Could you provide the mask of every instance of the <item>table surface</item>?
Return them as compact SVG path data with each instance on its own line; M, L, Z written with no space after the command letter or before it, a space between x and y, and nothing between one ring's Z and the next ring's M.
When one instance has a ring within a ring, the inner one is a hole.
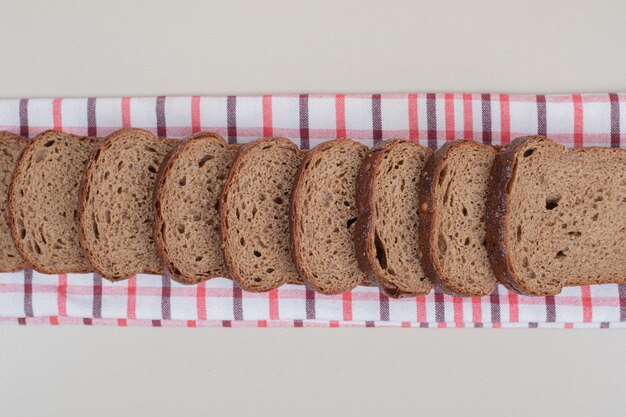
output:
M121 1L91 2L69 1L27 2L0 0L3 22L0 28L0 97L161 95L329 92L500 92L533 93L626 91L625 2L545 1L302 1ZM0 337L0 416L215 415L439 415L528 416L557 415L625 415L626 333L620 330L306 329L218 329L1 326Z

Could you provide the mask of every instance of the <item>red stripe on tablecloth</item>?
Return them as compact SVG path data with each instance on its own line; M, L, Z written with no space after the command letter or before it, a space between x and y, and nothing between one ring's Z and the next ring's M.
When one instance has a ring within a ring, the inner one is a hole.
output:
M309 149L310 146L309 141L309 110L308 101L309 99L307 94L303 94L299 96L299 108L300 130L300 147L303 149Z
M130 97L122 97L121 100L121 107L122 125L125 129L131 126L131 114Z
M307 319L316 319L316 312L315 291L312 289L307 287L305 291L305 310Z
M482 94L481 97L482 123L482 140L484 144L488 145L492 145L492 122L491 107L492 103L490 94Z
M611 117L611 147L620 147L620 105L619 98L617 94L613 93L614 94L609 94Z
M20 130L20 135L24 137L29 137L29 133L28 110L28 99L21 99L19 102L19 108Z
M201 131L200 105L200 96L192 96L191 101L191 117L192 133L197 133Z
M196 326L196 321L194 320L187 320L187 325L186 323L187 327L191 328L195 328Z
M268 295L269 303L269 314L270 320L279 320L279 289L274 289L269 291Z
M352 293L349 291L342 294L342 300L343 320L346 321L351 321L352 319Z
M464 139L473 139L473 117L472 98L472 94L463 94L463 108L464 130Z
M519 300L517 295L513 291L509 291L508 297L509 311L509 321L512 322L518 322L519 320Z
M572 96L574 119L574 147L578 148L583 146L583 132L584 128L583 123L583 105L582 98L580 94L575 94Z
M506 94L500 94L499 97L500 107L501 129L501 145L507 145L510 141L511 137L510 128L510 113L509 96Z
M477 297L473 297L471 300L472 304L472 321L475 323L482 323L483 319L482 318L482 307L481 298Z
M463 299L460 297L455 297L453 300L453 305L454 321L457 327L463 327L464 325L463 303Z
M67 316L67 274L59 274L58 277L57 301L58 307L58 316Z
M590 287L588 285L580 286L581 291L583 311L583 322L588 323L592 322L593 318L593 309L591 293Z
M456 133L455 130L455 125L454 102L454 94L444 94L445 112L445 126L446 132L445 137L446 141L451 141L455 140Z
M375 144L381 141L383 136L382 127L382 102L380 94L373 94L372 97L372 136L374 144Z
M237 142L237 120L236 107L237 103L236 100L236 96L227 96L227 124L228 138L228 142L232 144Z
M96 104L96 98L90 97L87 101L87 135L93 137L97 136L97 127Z
M59 130L59 131L63 129L62 124L62 99L58 98L57 98L53 100L52 108L53 118L53 125L55 130Z
M272 95L264 95L262 100L263 118L263 137L273 137L273 126L272 103Z
M412 141L417 142L419 139L418 111L418 98L417 94L408 94L408 110L409 132L409 139Z
M339 326L339 322L337 321L332 320L330 321L329 322L329 327L332 328L338 328Z
M426 296L422 295L416 297L416 318L417 322L424 323L422 322L427 322L426 301Z
M165 111L165 96L159 96L156 100L156 105L155 109L156 113L157 136L161 138L167 138L167 131Z
M336 126L336 138L342 139L346 138L345 112L345 95L335 95L335 104Z
M626 284L618 284L619 305L620 307L620 321L626 321Z
M197 320L207 320L206 299L206 282L202 282L197 285L196 292L196 298Z
M129 319L136 319L136 297L137 293L136 276L134 275L128 279L127 286L127 315Z
M545 95L536 95L537 113L537 122L538 126L537 135L547 135L547 114L546 99Z
M103 278L94 272L93 277L93 297L92 314L94 318L102 318L102 307L103 285Z

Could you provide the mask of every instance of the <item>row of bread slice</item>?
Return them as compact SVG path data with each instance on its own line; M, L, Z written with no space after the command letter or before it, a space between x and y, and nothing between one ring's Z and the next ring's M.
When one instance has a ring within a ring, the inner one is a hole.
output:
M450 142L435 152L411 142L399 140L383 142L371 149L348 139L325 142L306 154L286 138L265 138L246 145L230 145L214 133L200 133L184 141L161 139L140 129L121 129L102 141L53 131L44 132L27 145L24 139L4 133L3 186L13 172L8 192L8 223L15 246L2 228L3 271L29 266L47 274L94 271L111 280L120 280L140 272L169 274L177 281L189 284L227 275L248 291L268 291L286 283L305 283L324 294L337 294L374 281L388 294L395 297L425 294L437 283L444 291L466 297L490 294L498 281L525 294L554 294L566 285L623 281L626 274L626 188L624 150L598 149L571 152L544 138L520 138L503 150L469 141ZM572 217L571 210L586 214L556 225L555 216ZM596 178L588 184L583 194L578 185L587 178Z

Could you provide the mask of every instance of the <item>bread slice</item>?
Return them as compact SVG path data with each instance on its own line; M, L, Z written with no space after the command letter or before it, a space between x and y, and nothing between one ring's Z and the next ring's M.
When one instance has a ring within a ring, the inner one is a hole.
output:
M207 132L197 134L184 141L168 154L160 168L155 187L154 209L155 221L155 241L161 257L172 278L182 284L192 284L216 277L227 277L228 273L220 245L218 204L226 178L239 149L239 145L228 145L221 136L214 133Z
M419 210L418 187L419 176L427 159L432 153L430 149L409 141L399 140L380 142L366 156L360 168L357 180L356 206L357 212L355 243L356 255L360 267L374 282L378 282L382 290L393 298L413 296L428 293L432 288L432 283L426 276L421 265L418 243Z
M309 152L301 163L297 173L291 197L290 220L295 265L301 277L318 292L325 294L338 294L352 289L366 279L366 275L359 269L355 253L354 242L356 214L356 179L360 165L367 152L367 147L351 140L342 139L322 143Z
M179 141L170 139L159 139L150 132L139 129L121 129L108 136L100 145L90 159L82 185L79 212L81 243L85 254L95 270L104 277L113 281L124 279L141 272L159 274L164 272L153 237L154 222L153 213L153 198L155 179L161 163L166 155Z
M9 132L1 131L0 136L0 212L0 272L12 272L24 268L26 264L17 250L10 232L10 219L8 207L8 192L15 166L22 152L29 142L27 139Z
M496 158L490 179L490 194L487 215L488 231L487 235L492 264L499 280L522 293L530 295L550 295L559 293L563 286L626 282L626 150L617 148L586 148L571 150L544 137L523 137L515 140Z
M75 136L59 131L49 130L40 134L26 147L15 168L9 192L9 205L11 232L18 250L27 263L39 272L53 274L90 271L90 265L83 255L79 242L78 227L76 221L76 212L78 208L80 184L85 170L87 160L98 144L97 138Z
M229 174L222 196L220 210L222 247L231 277L245 290L255 292L269 291L287 282L301 282L292 259L289 226L289 203L294 179L303 154L292 141L282 138L265 138L246 145L238 155Z
M422 260L423 268L443 291L460 296L483 296L492 293L498 283L490 265L485 242L485 209L487 193L487 182L494 159L498 151L496 148L468 140L448 143L436 151L427 162L421 174L419 187L420 201L419 244L423 255Z

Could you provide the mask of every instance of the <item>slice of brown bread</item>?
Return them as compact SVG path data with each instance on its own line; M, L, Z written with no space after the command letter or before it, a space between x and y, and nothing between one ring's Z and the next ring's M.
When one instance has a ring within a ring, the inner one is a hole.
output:
M166 155L179 141L170 139L159 139L148 131L128 128L116 131L105 139L91 157L82 184L79 214L81 244L87 258L99 274L112 281L120 280L141 272L159 274L164 272L154 240L153 198L155 179L161 163Z
M155 187L154 211L155 219L155 241L162 259L172 278L181 283L192 284L216 277L229 277L220 245L218 205L221 193L229 171L239 149L239 145L228 145L221 136L214 133L206 132L197 134L184 141L168 154L160 168Z
M221 199L220 210L222 249L232 278L245 290L255 292L269 291L282 285L287 282L301 282L292 258L289 227L289 210L290 198L295 175L303 155L297 146L286 138L265 138L246 145L238 155L229 174Z
M18 250L27 263L39 272L53 274L76 272L89 272L91 268L80 247L76 214L78 208L80 184L85 170L87 160L98 144L97 138L75 136L59 131L49 130L38 135L26 148L22 154L15 169L9 192L9 205L11 232Z
M0 134L0 197L0 272L11 272L24 268L26 264L17 250L10 232L10 222L8 206L8 192L15 166L22 152L29 142L27 139L9 132L2 131Z
M426 276L421 265L418 243L419 208L418 189L419 176L427 159L432 153L430 149L405 140L393 140L380 143L369 152L361 165L357 179L356 207L357 213L355 244L357 259L361 268L373 281L378 282L384 292L394 298L420 295L428 293L432 288L432 283Z
M496 148L468 140L448 143L435 152L427 162L422 172L419 185L420 201L419 244L423 255L422 262L425 271L443 291L460 296L483 296L492 293L496 287L497 281L490 265L485 242L485 210L487 190L487 183L494 158L498 152Z
M367 278L365 274L359 269L355 254L354 241L356 214L356 179L360 165L367 152L367 147L351 140L342 139L322 143L309 152L301 163L297 173L291 197L290 218L294 260L300 276L317 291L324 294L338 294L352 289Z
M530 295L548 295L560 293L563 286L626 282L626 150L617 148L586 148L571 150L544 137L525 137L516 139L496 158L490 179L490 193L487 214L489 250L493 267L499 280L522 293Z

